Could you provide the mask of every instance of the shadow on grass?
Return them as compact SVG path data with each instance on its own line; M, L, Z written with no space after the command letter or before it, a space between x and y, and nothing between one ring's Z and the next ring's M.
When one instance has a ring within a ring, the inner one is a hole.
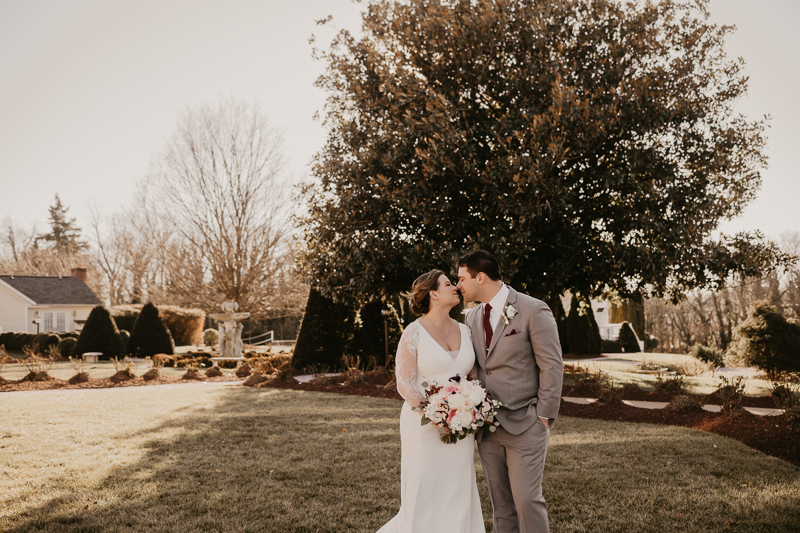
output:
M374 532L395 514L399 505L400 479L399 402L330 394L236 387L218 391L206 408L177 409L166 423L128 436L145 449L137 462L115 469L97 485L78 487L67 475L55 480L56 495L43 504L11 518L10 532L315 532ZM627 531L634 532L689 531L797 531L800 527L800 482L797 468L722 437L686 429L566 418L557 423L551 442L544 487L554 532ZM480 486L488 532L491 516L485 484Z

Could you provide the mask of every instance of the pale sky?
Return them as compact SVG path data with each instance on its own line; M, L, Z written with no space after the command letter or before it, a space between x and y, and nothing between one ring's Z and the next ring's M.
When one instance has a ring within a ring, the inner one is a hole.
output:
M86 232L90 201L101 205L107 214L127 205L152 156L161 150L174 128L179 110L202 103L214 103L231 97L257 103L283 133L290 172L298 178L308 173L308 164L325 140L323 129L312 117L324 104L325 94L312 85L324 66L311 58L310 34L329 40L334 32L315 25L315 21L331 14L337 27L358 30L362 5L345 0L138 0L131 2L103 0L0 0L0 220L9 217L24 227L38 220L40 230L44 230L48 208L57 192ZM752 118L770 114L773 118L768 135L769 168L763 172L763 188L741 218L721 225L725 232L759 229L774 239L787 230L800 230L800 148L800 102L800 39L795 27L800 17L800 0L711 0L712 20L739 27L726 46L730 57L744 57L750 81L749 96L738 103L736 110Z

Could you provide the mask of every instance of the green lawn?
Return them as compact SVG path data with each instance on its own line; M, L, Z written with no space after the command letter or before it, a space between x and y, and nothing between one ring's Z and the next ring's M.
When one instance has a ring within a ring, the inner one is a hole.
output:
M337 532L344 531L373 532L393 516L399 505L400 466L397 401L283 390L257 389L206 384L0 394L0 531L21 532ZM679 428L563 418L555 425L543 487L549 504L553 532L685 532L712 531L771 532L800 530L800 469L716 435ZM487 531L490 527L487 493L480 477Z

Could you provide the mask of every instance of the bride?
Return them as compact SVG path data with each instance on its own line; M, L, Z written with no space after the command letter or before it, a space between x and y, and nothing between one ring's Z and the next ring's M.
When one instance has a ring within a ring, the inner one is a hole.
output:
M400 414L401 446L401 505L398 514L377 533L485 533L480 501L477 488L474 460L474 435L470 435L454 444L444 444L440 439L437 428L430 424L421 426L421 412L414 410L425 398L422 382L434 380L441 385L457 374L465 377L473 368L475 357L469 328L449 317L449 311L459 303L458 292L441 270L434 270L419 277L413 284L411 292L407 294L413 312L422 316L406 328L399 343L396 361L396 377L398 390L405 401Z

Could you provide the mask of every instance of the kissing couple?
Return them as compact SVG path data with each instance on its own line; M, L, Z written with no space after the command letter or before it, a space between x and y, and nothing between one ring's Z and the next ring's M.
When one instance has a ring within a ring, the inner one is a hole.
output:
M563 377L563 362L557 326L550 308L542 301L520 293L502 282L499 263L489 252L478 250L465 255L457 260L458 282L455 287L441 270L433 270L416 279L408 296L412 311L421 317L406 328L399 343L396 359L396 378L398 391L405 400L400 415L401 447L401 505L398 514L377 533L485 533L474 462L474 444L476 440L492 503L494 533L544 533L550 530L541 486L551 424L558 415ZM456 374L476 378L502 405L495 416L501 425L494 432L480 431L452 444L443 443L434 424L423 425L419 405L427 399L423 383L445 383ZM469 301L482 303L467 313L465 326L450 318L449 311L460 302L458 291Z

